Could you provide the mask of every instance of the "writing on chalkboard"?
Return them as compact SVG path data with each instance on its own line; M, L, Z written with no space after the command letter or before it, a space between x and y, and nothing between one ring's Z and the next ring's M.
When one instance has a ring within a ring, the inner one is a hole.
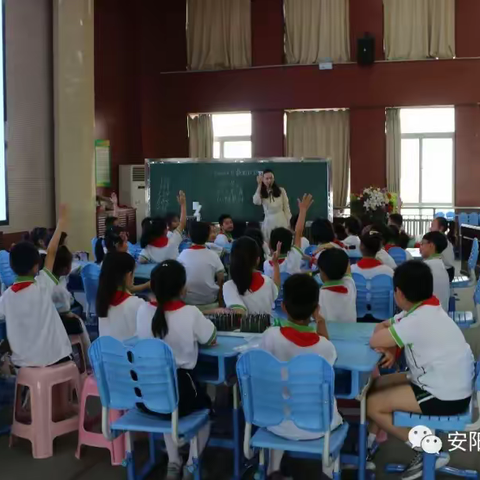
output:
M214 177L226 177L228 176L233 177L231 176L239 177L254 176L258 176L259 172L259 170L249 170L231 169L233 170L221 171L214 171L213 173Z
M234 180L227 181L220 181L217 187L216 194L216 199L217 203L222 204L236 204L244 202L244 195L242 186Z
M158 187L158 191L156 205L156 210L158 211L165 212L168 208L169 204L170 188L170 177L162 177L159 183Z

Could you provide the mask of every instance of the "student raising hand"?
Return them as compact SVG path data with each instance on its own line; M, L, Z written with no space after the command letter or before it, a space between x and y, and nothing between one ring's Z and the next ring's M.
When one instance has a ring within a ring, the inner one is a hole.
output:
M313 198L311 194L304 194L301 200L297 198L299 213L295 229L294 245L299 249L301 249L301 244L303 235L303 231L305 226L307 212L313 203Z
M59 209L58 221L56 229L49 243L47 251L47 255L45 259L44 268L51 272L53 268L57 251L62 233L67 230L68 216L68 207L64 204L60 204Z
M177 200L180 205L181 209L180 220L177 230L181 233L183 232L186 226L187 220L186 196L184 192L180 190L177 197Z

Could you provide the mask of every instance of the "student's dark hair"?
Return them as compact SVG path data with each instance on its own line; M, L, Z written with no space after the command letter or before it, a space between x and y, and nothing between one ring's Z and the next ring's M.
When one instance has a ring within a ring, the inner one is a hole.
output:
M70 271L73 259L73 255L68 248L64 244L58 248L56 255L52 272L58 279L61 276L65 275L65 271Z
M285 281L283 289L283 302L285 309L290 317L294 320L307 320L312 316L318 306L319 290L319 286L312 276L305 274L294 274Z
M330 221L326 219L316 219L311 226L311 233L314 244L322 244L326 243L333 242L335 238L333 229L332 225Z
M370 231L376 231L382 238L382 242L384 245L389 241L391 234L391 232L389 228L386 224L382 223L375 223L371 226Z
M434 219L436 220L440 227L442 232L447 236L448 241L449 241L453 244L455 244L456 240L456 225L454 221L449 221L443 217L438 217Z
M260 222L254 221L249 221L247 225L247 229L254 229L261 230L261 227Z
M141 238L140 243L142 248L144 248L150 244L154 240L164 235L167 229L167 224L164 218L157 217L151 219L143 225L143 229Z
M349 263L349 258L346 252L341 249L331 248L322 252L317 261L318 268L327 276L329 280L334 281L341 280L345 275L347 271Z
M290 219L290 228L293 230L295 230L299 215L297 214L293 215L292 215Z
M361 243L366 251L371 257L375 257L378 252L382 249L383 242L383 238L378 232L372 229L360 237Z
M167 302L177 299L180 295L186 283L186 271L182 264L174 260L166 260L155 267L151 274L151 288L156 298L158 306L152 320L152 332L155 337L162 339L168 334L168 325L166 320L164 307Z
M398 245L400 248L404 249L404 250L408 248L410 241L411 240L408 234L402 230L399 234Z
M340 223L334 223L333 226L335 236L337 240L342 241L346 239L347 238L347 234L344 225Z
M263 233L260 229L252 228L248 227L245 231L244 236L252 238L257 243L259 250L259 256L260 260L258 265L258 269L263 272L263 270L265 259L265 254L263 249L264 241Z
M272 193L275 198L277 198L281 196L281 192L280 188L275 181L274 182L271 186ZM260 193L262 198L268 198L269 195L268 192L266 185L262 182L261 188L261 192ZM263 175L269 173L273 174L274 173L271 169L267 169L263 171Z
M35 266L40 264L41 260L40 255L36 247L31 242L23 241L14 245L10 252L10 265L12 269L17 276L27 276Z
M144 228L149 225L152 219L152 217L146 217L142 220L141 224L142 234L144 229Z
M404 295L407 300L412 303L416 303L424 301L432 297L433 293L433 277L432 272L429 266L423 262L416 260L411 260L399 265L395 270L393 279L394 289L399 289Z
M282 242L281 249L281 254L287 254L292 247L293 239L293 235L291 231L283 227L279 227L271 231L270 237L270 248L274 251L276 250L278 242Z
M400 229L402 228L403 224L403 217L402 215L397 213L394 213L389 215L389 218L392 223Z
M423 236L423 240L424 240L435 245L436 254L440 254L447 248L448 244L447 238L445 234L441 232L436 231L434 232L428 232Z
M103 262L99 279L99 283L96 302L96 312L99 317L106 317L112 300L117 290L125 287L124 283L124 279L127 274L134 271L135 265L135 260L131 255L125 252L113 252L107 254Z
M105 221L105 225L106 229L108 229L114 226L115 222L118 221L118 217L112 216L108 216Z
M101 264L104 259L106 254L104 248L109 252L113 252L116 251L117 245L123 242L123 239L120 234L126 230L122 227L118 226L113 226L106 230L104 238L98 238L95 244L95 258L97 264Z
M35 227L32 231L28 233L24 236L24 240L33 243L34 247L41 248L40 241L43 241L46 247L49 242L50 236L47 228L41 227Z
M256 241L249 237L244 236L233 243L231 253L230 274L241 296L244 295L249 288L252 282L253 271L257 268L257 263L260 257L260 249Z
M210 234L210 223L194 221L189 225L189 230L190 238L194 244L203 245L207 242Z
M168 228L170 228L171 224L175 219L180 218L180 216L178 213L172 212L167 212L165 218Z
M399 228L395 225L391 225L387 227L385 231L386 235L385 242L388 243L398 246L399 244L400 236L400 232Z
M231 219L233 220L231 215L227 214L223 214L219 216L218 222L220 227L222 227L223 223L226 219Z
M351 235L356 236L360 236L362 228L362 226L358 218L357 218L353 216L349 216L345 221L345 227L348 231L348 234Z
M233 228L232 235L233 239L238 239L244 236L245 232L247 228L247 223L244 221L235 221L234 226L234 230Z

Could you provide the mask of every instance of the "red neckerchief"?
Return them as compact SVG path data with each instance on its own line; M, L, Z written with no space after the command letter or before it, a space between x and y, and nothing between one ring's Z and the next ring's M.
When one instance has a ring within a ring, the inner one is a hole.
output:
M321 290L326 290L337 293L344 294L348 294L348 290L345 286L337 285L332 285L330 286L325 286L321 287Z
M201 250L206 249L206 246L204 245L193 245L188 249L197 250Z
M164 311L174 311L178 310L182 308L186 305L183 301L179 300L175 300L167 302L166 302L163 307Z
M370 269L383 265L379 260L372 258L362 258L361 260L357 262L358 267L362 269Z
M257 291L264 285L265 281L265 280L261 272L255 271L252 275L252 281L249 290L253 293Z
M285 262L286 258L283 258L278 260L278 264L280 265ZM269 263L272 267L273 265L273 260L272 262L270 259Z
M387 244L386 246L385 244L384 250L388 252L391 248L395 247L395 245L391 244Z
M124 302L126 300L132 296L128 292L122 291L116 291L110 303L111 306L117 306Z
M28 281L24 282L15 283L11 286L11 290L16 293L27 288L35 282L32 281Z
M159 306L158 305L157 301L152 300L148 302L150 303L148 304L150 304L155 307Z
M311 332L301 332L292 327L281 327L280 330L281 334L288 340L300 347L308 347L312 346L316 344L320 341L320 337L317 333Z
M342 242L336 239L331 243L333 243L341 247L341 248L345 249L345 244Z
M162 236L150 242L150 245L157 248L162 248L167 246L168 244L168 239L166 236Z

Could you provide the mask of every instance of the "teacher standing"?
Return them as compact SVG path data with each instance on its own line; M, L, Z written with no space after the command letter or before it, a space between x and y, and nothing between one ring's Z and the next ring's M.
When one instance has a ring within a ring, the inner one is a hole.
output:
M267 169L262 174L257 177L257 188L253 198L253 203L259 206L263 206L265 217L262 226L262 230L266 241L269 241L271 231L276 228L280 227L289 228L291 214L288 197L284 188L278 186L275 180L274 174L272 170Z

